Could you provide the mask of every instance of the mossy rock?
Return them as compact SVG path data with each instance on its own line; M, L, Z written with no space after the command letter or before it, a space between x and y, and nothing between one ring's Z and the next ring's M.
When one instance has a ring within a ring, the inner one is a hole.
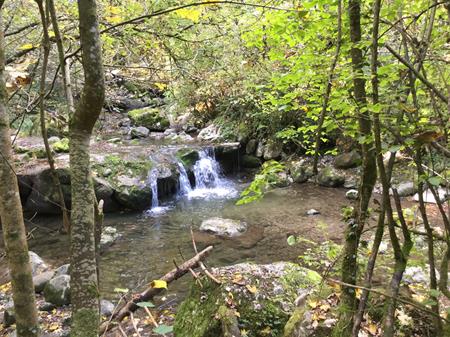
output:
M68 138L64 138L58 141L57 141L51 145L52 148L55 152L60 153L68 153L69 151L69 140Z
M283 336L284 327L295 308L294 300L308 288L316 286L320 281L320 276L315 272L291 263L280 262L266 265L259 265L248 263L244 263L213 270L214 275L222 281L222 285L217 285L209 279L202 279L202 288L196 284L193 284L189 295L180 306L177 313L174 326L174 332L177 337L222 337L222 329L221 312L224 306L233 309L237 318L239 328L246 331L248 337L270 336L272 337Z
M124 208L135 210L142 210L148 207L151 203L151 189L147 183L148 172L152 167L152 163L148 158L124 159L117 155L107 155L103 162L93 164L93 171L99 176L104 178L111 186L114 191L114 198Z
M183 164L186 169L190 169L199 159L199 155L198 151L193 149L188 148L185 148L181 149L176 152L176 156Z
M142 126L147 128L151 131L163 131L169 127L170 123L168 119L162 115L159 109L146 107L141 109L135 109L128 112L128 116L134 125L138 126Z
M26 154L33 158L42 159L47 158L47 156L45 148L43 145L36 145L28 147L22 146L15 146L14 149L16 153L21 154Z
M261 166L261 161L258 157L250 155L243 155L241 158L241 166L244 168L257 168Z
M345 183L345 176L342 175L337 172L330 167L326 167L320 171L317 177L317 181L319 185L327 187L339 187L344 185Z
M32 183L33 188L26 201L24 204L24 211L35 212L42 214L59 214L61 211L59 206L59 194L58 190L55 186L50 169L45 169L32 177ZM56 172L58 176L66 205L69 207L71 203L70 169L66 168L57 168Z

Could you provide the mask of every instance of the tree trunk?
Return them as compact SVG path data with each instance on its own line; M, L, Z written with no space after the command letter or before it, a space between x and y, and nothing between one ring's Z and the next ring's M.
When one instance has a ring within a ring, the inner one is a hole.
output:
M70 230L70 222L67 208L65 203L64 196L60 181L56 171L54 158L48 140L48 136L45 117L45 91L47 71L51 43L48 31L47 18L42 0L37 1L39 9L43 30L43 38L42 42L43 48L43 61L41 73L40 86L39 108L40 110L40 120L41 132L45 148L47 158L53 182L57 190L59 201L59 205L61 209L63 218L63 231L68 234Z
M356 284L357 274L357 256L360 237L366 220L368 207L377 176L375 154L372 136L372 129L370 115L367 109L367 105L365 85L366 81L364 77L363 68L363 56L362 51L358 45L361 40L361 26L360 22L361 16L360 9L361 11L361 0L349 0L349 10L350 36L352 44L351 53L353 73L353 93L355 101L357 105L359 130L360 135L364 140L361 145L362 155L363 160L361 181L359 189L359 194L358 207L355 211L354 220L349 222L345 238L344 252L342 268L342 282L350 284ZM350 335L352 327L352 316L357 304L356 300L355 291L350 287L344 287L342 301L342 315L341 320L345 327L340 327L344 332L345 336Z
M3 29L1 15L0 16L0 151L1 155L0 162L0 212L6 253L7 255L12 284L13 297L16 320L17 337L37 337L39 334L39 329L35 301L31 267L29 261L28 248L17 179L12 166L11 143L8 115L6 107L7 97L5 81L5 61ZM1 9L2 2L0 2L0 15Z
M71 259L71 292L73 309L71 337L98 337L99 315L98 283L96 265L96 255L94 229L95 223L95 197L90 169L90 140L94 125L101 111L104 99L104 80L96 5L96 0L78 0L80 27L80 37L82 49L82 59L85 81L80 101L70 123L70 153L72 204Z

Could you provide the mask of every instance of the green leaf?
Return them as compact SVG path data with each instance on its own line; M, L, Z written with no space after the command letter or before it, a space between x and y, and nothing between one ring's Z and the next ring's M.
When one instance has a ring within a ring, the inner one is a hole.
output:
M153 303L149 302L140 302L136 304L137 306L142 307L153 308L156 306Z
M170 326L162 324L155 328L153 330L154 333L160 334L165 335L163 334L171 333L173 330L173 326Z
M288 245L292 246L296 244L296 237L294 235L290 235L287 239L287 241Z
M440 291L436 289L430 289L429 293L431 295L429 296L435 297L439 297L440 295Z
M312 270L308 270L306 275L308 280L313 283L315 284L319 284L322 280L322 277L317 272Z
M439 186L441 183L442 182L442 178L438 176L435 176L430 178L429 177L428 181L431 185L435 186Z

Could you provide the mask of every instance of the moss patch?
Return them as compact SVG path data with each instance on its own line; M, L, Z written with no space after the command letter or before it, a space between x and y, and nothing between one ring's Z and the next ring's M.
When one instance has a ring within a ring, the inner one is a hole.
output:
M203 289L196 284L192 286L190 294L180 306L176 318L174 328L175 335L181 337L215 337L221 335L220 308L224 306L235 311L240 329L246 331L248 337L258 337L262 336L273 337L283 336L284 327L295 307L294 300L298 295L298 291L315 285L308 277L308 270L297 265L288 263L277 263L269 265L254 265L246 263L223 268L214 271L216 275L224 282L219 286L206 279L202 279Z
M54 151L58 153L68 153L69 151L69 140L68 138L64 138L52 144L51 146Z
M162 131L170 126L169 120L165 117L161 115L159 109L155 108L145 108L132 110L128 112L128 116L134 125L140 126L144 126L150 130L157 131Z
M188 169L192 167L199 158L199 156L198 151L192 149L186 148L177 151L176 156L179 160L183 163L184 167Z

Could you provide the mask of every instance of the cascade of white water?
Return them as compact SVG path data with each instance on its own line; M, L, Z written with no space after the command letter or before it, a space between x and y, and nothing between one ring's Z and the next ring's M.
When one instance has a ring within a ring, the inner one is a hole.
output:
M179 174L179 193L181 196L188 195L192 192L192 189L188 175L184 166L181 161L177 161L177 163Z
M195 187L192 187L185 167L181 161L174 156L171 156L171 161L177 165L179 179L178 182L178 193L180 197L184 197L189 199L194 198L198 199L201 198L205 199L212 198L225 198L237 196L237 191L232 183L227 179L223 177L220 165L215 158L214 152L212 148L198 150L199 158L192 168L193 173L195 180ZM159 171L157 166L150 170L148 177L148 182L152 191L152 208L146 213L154 215L161 214L169 208L167 207L160 207L159 203L158 188L158 179Z

